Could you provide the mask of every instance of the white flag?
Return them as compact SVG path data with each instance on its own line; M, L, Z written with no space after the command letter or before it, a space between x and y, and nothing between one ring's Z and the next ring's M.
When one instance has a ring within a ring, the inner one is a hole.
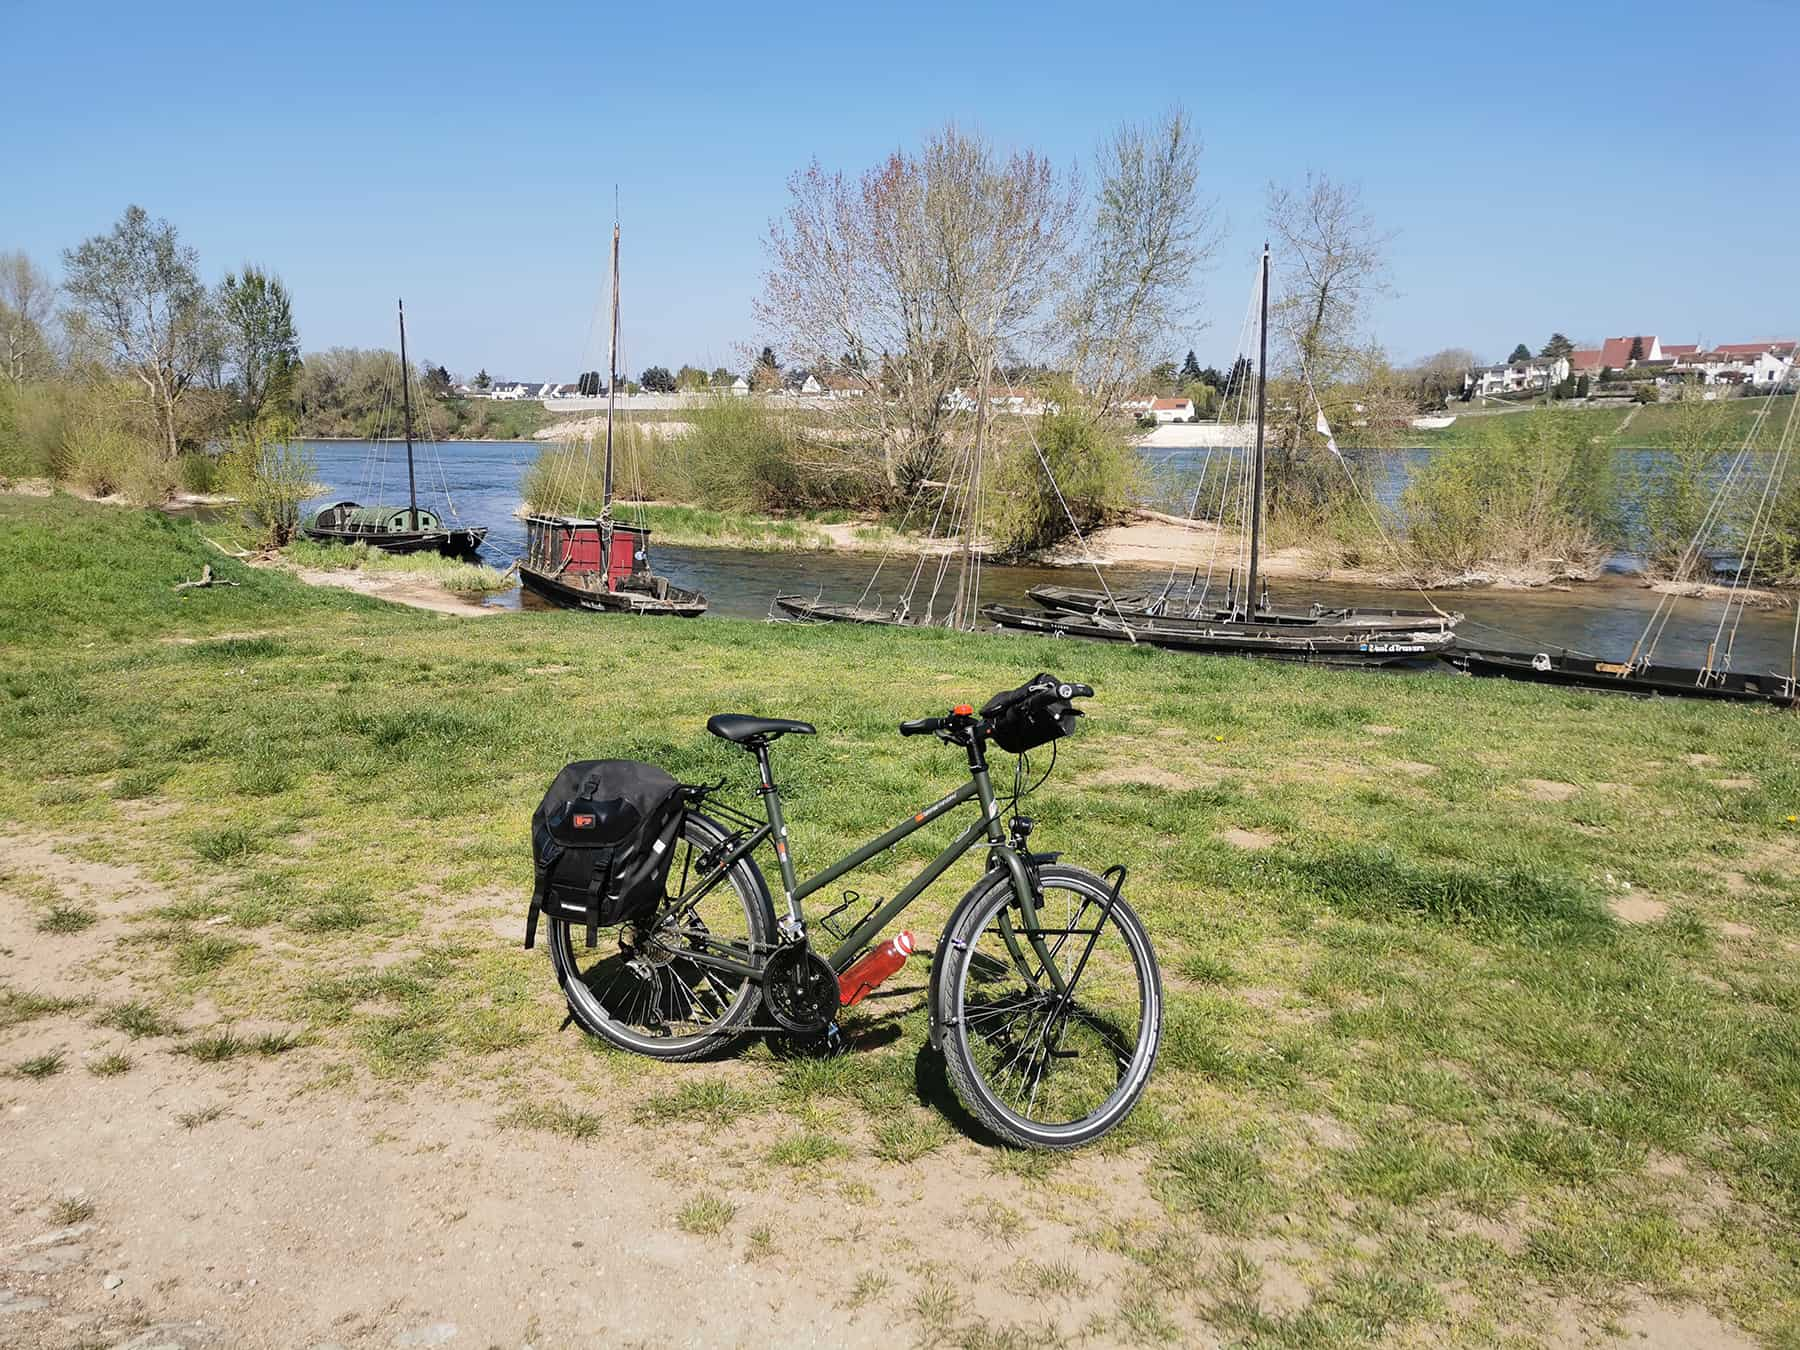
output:
M1341 455L1330 426L1321 408L1316 408L1316 429L1319 434L1326 437L1328 450L1335 455Z

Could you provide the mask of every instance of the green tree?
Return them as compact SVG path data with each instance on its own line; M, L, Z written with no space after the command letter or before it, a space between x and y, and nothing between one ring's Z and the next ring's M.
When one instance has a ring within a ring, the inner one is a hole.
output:
M677 388L675 378L665 367L653 366L644 370L640 376L639 382L644 389L653 393L671 393Z
M485 391L491 388L492 381L488 372L482 367L473 379L473 387L478 390Z
M1645 353L1642 337L1634 337L1632 341L1628 355L1628 362L1636 362L1644 359Z
M1156 364L1150 369L1148 377L1152 387L1158 394L1165 394L1176 387L1178 377L1178 369L1173 361L1164 361Z
M293 539L299 527L301 507L315 489L316 464L291 418L277 415L249 423L234 431L222 465L224 485L261 529L266 547L282 547Z
M1540 355L1550 359L1566 358L1571 355L1574 350L1573 344L1562 332L1555 332L1542 349Z
M152 409L168 460L180 454L181 402L217 360L221 345L221 326L206 287L200 284L196 251L180 243L175 227L165 220L152 221L140 206L130 205L109 233L94 236L64 253L65 291L71 302L69 325L77 341L92 341L104 349L111 361L132 378L142 401Z
M710 374L710 384L717 386L727 386L733 383L735 378L729 369L722 366L713 369Z
M1180 378L1183 384L1189 384L1203 380L1203 372L1197 361L1194 349L1189 349L1180 371Z
M217 304L224 326L224 357L235 373L239 396L248 419L254 421L267 412L282 413L291 401L295 367L299 359L299 337L292 317L291 300L283 281L262 269L248 264L239 272L228 272L217 289Z
M693 365L684 365L675 373L674 380L677 389L687 391L696 391L705 389L710 382L708 372Z
M1528 346L1521 342L1513 350L1507 361L1512 363L1530 361L1532 354Z

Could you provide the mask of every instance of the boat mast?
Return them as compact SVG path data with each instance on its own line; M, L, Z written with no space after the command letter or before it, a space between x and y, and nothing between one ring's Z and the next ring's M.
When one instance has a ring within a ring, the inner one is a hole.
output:
M608 394L602 512L601 519L609 519L613 488L614 466L614 424L617 375L617 351L619 330L620 236L619 223L615 220L612 242L612 293L609 335L609 359Z
M1244 616L1247 621L1254 621L1259 603L1259 561L1264 487L1267 355L1270 253L1266 242L1261 261L1258 379L1257 418L1254 451L1254 475L1250 542Z
M409 490L409 529L415 533L419 529L416 493L411 415L409 371L406 344L403 299L398 301L400 350L403 397L405 438L406 442Z

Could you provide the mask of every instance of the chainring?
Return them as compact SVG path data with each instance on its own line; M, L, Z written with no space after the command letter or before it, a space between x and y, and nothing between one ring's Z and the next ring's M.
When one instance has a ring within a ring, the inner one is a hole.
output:
M841 1002L837 976L829 963L801 942L780 948L770 955L763 969L763 994L765 1006L776 1023L785 1030L798 1035L817 1034L832 1024Z

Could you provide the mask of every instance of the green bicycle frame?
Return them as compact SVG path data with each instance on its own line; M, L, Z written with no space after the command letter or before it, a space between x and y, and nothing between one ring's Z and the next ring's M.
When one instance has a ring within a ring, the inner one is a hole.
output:
M733 865L752 854L766 839L774 842L789 924L794 930L804 930L804 900L967 801L978 800L982 814L899 891L856 926L827 959L835 970L844 970L877 935L956 862L985 838L991 857L1007 870L1033 951L1056 991L1061 994L1066 984L1042 936L1034 889L1024 861L1006 839L1000 823L1000 809L980 746L972 741L968 746L971 780L812 876L798 880L789 847L779 790L774 786L767 745L754 747L761 775L760 787L767 823L755 829L722 858L696 890L680 899L689 908L723 879ZM1007 940L1015 958L1024 962L1009 925ZM716 961L699 958L705 965Z

